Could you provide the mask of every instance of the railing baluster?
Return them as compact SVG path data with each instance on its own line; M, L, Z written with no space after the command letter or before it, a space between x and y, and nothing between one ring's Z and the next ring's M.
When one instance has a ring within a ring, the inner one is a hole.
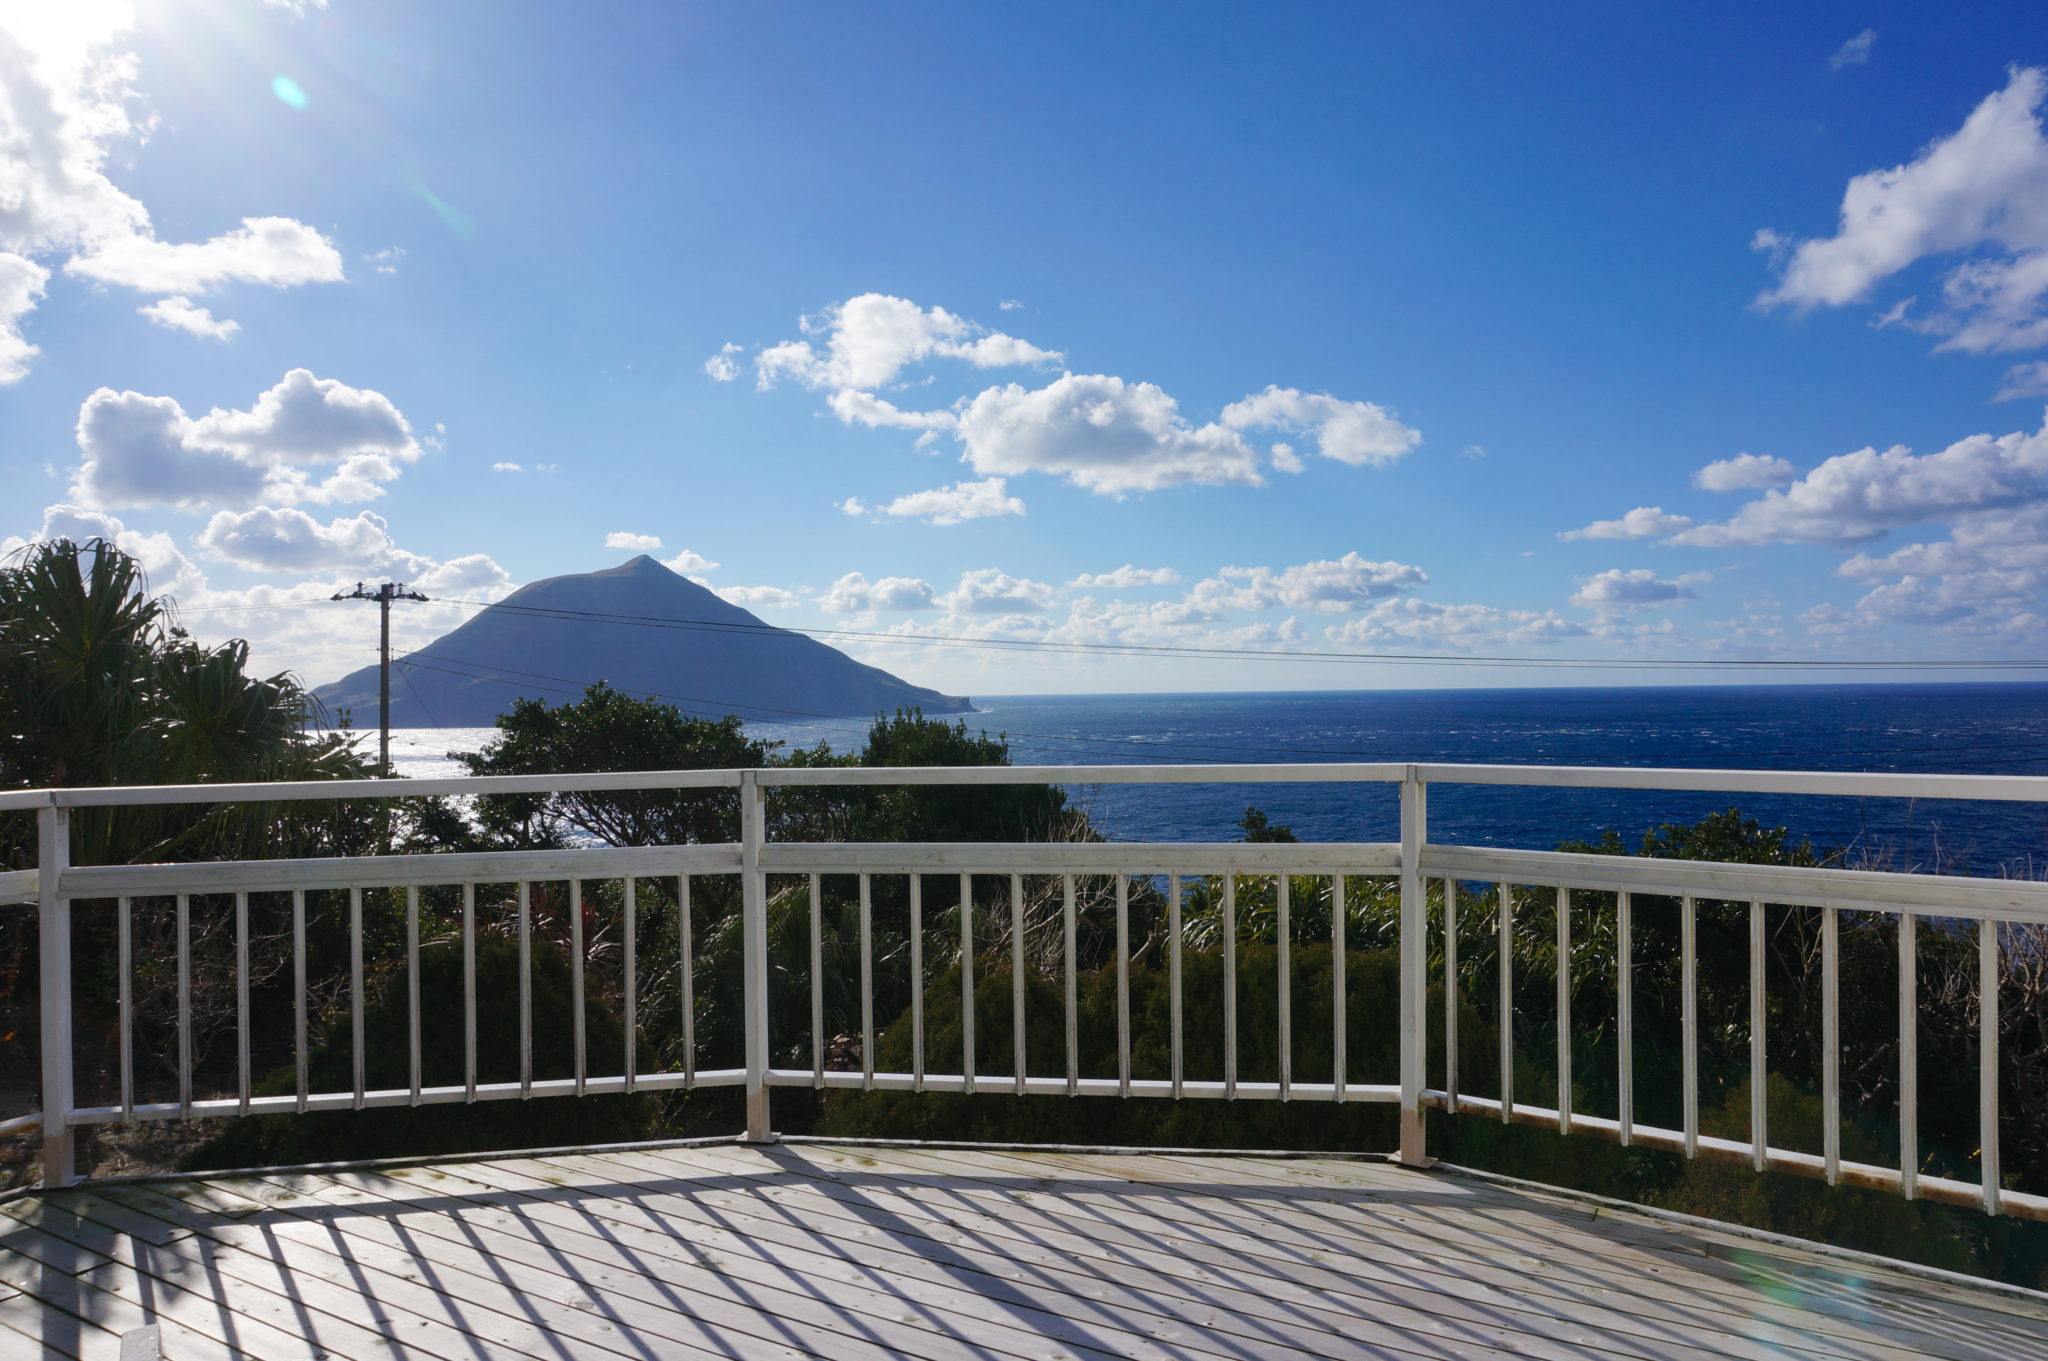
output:
M1400 1103L1398 1161L1409 1166L1427 1166L1426 1139L1427 1112L1422 1100L1427 1077L1427 910L1422 864L1427 842L1427 786L1416 767L1408 766L1399 787L1400 870L1399 875L1400 915L1398 1011L1399 1015L1399 1071Z
M872 919L871 880L869 873L859 875L860 993L862 1058L864 1089L872 1089L875 1069L874 1054Z
M1457 880L1447 876L1442 882L1444 913L1444 1026L1446 1110L1454 1115L1458 1108L1458 1034L1457 1015L1458 993L1458 919Z
M1988 916L1979 921L1979 1022L1980 1169L1983 1208L1988 1215L2000 1213L2001 1176L1998 1079L1999 1075L1999 990L2001 979L1998 922Z
M522 1099L530 1098L532 1079L531 915L531 882L521 882L518 887L517 916L518 949L519 1079Z
M744 1054L746 1102L746 1143L767 1143L776 1138L772 1126L772 1088L767 1084L774 1053L770 1031L770 970L768 930L768 876L762 866L762 855L767 843L766 790L759 784L759 771L741 771L738 799L742 903L742 1039Z
M579 1097L586 1094L587 1080L586 1017L585 1012L585 961L583 907L583 881L579 878L571 878L569 886L570 941L572 997L572 1040L575 1092Z
M1277 1079L1280 1100L1291 1100L1291 925L1290 878L1284 871L1276 876L1276 941Z
M1013 873L1010 878L1013 1059L1014 1090L1019 1096L1026 1091L1026 997L1024 967L1024 914L1021 875Z
M407 930L407 955L410 1104L418 1107L422 1090L421 989L419 950L419 891L417 886L408 886L406 890Z
M1063 876L1063 921L1064 1007L1067 1095L1077 1094L1079 1075L1077 953L1077 911L1075 879L1071 873Z
M124 1122L134 1119L134 1079L132 1037L131 899L123 895L118 900L118 958L120 1099Z
M810 934L809 940L810 950L809 978L811 1011L811 1046L814 1090L824 1087L824 1020L821 875L813 872L809 876Z
M686 1087L694 1086L697 1063L694 1028L694 928L691 893L692 875L678 875L678 894L677 899L680 979L679 996L682 1056Z
M1753 1169L1759 1172L1767 1170L1769 1161L1768 1114L1767 1017L1765 986L1765 930L1764 907L1762 901L1751 901L1749 918L1750 1020L1751 1136Z
M1131 1091L1130 957L1128 922L1128 875L1119 872L1116 877L1115 901L1116 951L1116 985L1119 1089L1121 1096L1128 1097Z
M914 872L909 875L909 963L911 986L913 1090L921 1092L925 1087L924 992L923 932L921 891L923 875Z
M237 1084L240 1113L246 1115L250 1110L251 1084L250 1050L251 1046L249 960L248 894L238 891L234 896L236 943Z
M1223 922L1224 966L1223 970L1224 1044L1224 1081L1226 1098L1234 1098L1236 1094L1237 1072L1237 1001L1236 968L1237 962L1236 881L1234 874L1225 874L1224 879Z
M1571 958L1572 946L1570 924L1571 889L1561 885L1556 888L1555 905L1557 948L1555 973L1557 1026L1557 1107L1559 1133L1570 1134L1572 1127L1572 1105Z
M960 948L963 1011L962 1024L962 1072L965 1090L971 1094L974 1090L975 1049L974 1034L975 1028L972 875L970 871L960 874L959 904Z
M1839 935L1839 915L1835 907L1822 908L1823 982L1822 1004L1823 1012L1822 1062L1824 1171L1827 1184L1833 1186L1839 1182L1841 1110L1840 1106Z
M349 890L350 920L349 930L350 946L353 1109L362 1110L365 1088L366 1063L365 1044L365 1014L363 953L362 888L354 887Z
M1684 1152L1688 1158L1696 1157L1698 1150L1698 1021L1696 932L1697 920L1695 899L1689 895L1682 898L1681 910L1682 1040L1682 1121Z
M475 962L475 883L467 882L463 884L462 917L464 1041L464 1079L465 1101L472 1103L476 1100L477 1076L477 1032Z
M1347 890L1346 875L1331 875L1332 927L1332 1039L1334 1100L1341 1103L1347 1099L1347 1076L1348 1007L1346 993L1346 940Z
M1917 1041L1918 990L1917 985L1917 919L1914 913L1902 913L1898 924L1899 1030L1899 1083L1898 1117L1900 1133L1900 1190L1906 1200L1916 1199L1920 1157L1917 1136L1918 1072Z
M623 1078L625 1090L629 1093L637 1091L637 917L638 877L626 875L623 887L623 969L624 1052L623 1057Z
M1170 1076L1173 1098L1180 1099L1183 1094L1183 1043L1184 1039L1182 981L1182 913L1183 907L1181 877L1177 874L1169 874L1169 928L1168 932L1170 1036Z
M41 1062L41 1137L42 1184L46 1189L72 1185L76 1178L76 1134L69 1120L76 1103L75 1076L71 900L61 892L63 873L71 866L70 812L53 801L37 810L38 978L39 1055Z
M1511 885L1504 881L1499 884L1497 967L1498 979L1498 1027L1500 1079L1500 1119L1503 1124L1511 1123L1514 1106L1514 1013L1512 991L1513 945L1513 909Z
M294 889L292 894L294 982L294 1002L295 1112L304 1113L307 1107L309 1092L308 1016L307 1007L305 893L304 889Z
M1632 894L1621 890L1617 895L1617 956L1618 1142L1624 1147L1632 1146L1634 1115L1633 1048L1633 927Z
M180 1118L190 1118L193 1095L192 1086L191 993L189 926L189 895L180 892L176 897L178 1024L178 1058Z

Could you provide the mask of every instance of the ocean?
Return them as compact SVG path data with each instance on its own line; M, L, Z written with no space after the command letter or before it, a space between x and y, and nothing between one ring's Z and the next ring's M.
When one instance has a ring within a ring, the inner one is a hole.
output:
M978 697L968 726L1008 737L1016 764L1087 764L1408 761L2006 774L2048 774L2048 683L1606 688ZM1436 842L1546 849L1614 827L1632 847L1646 829L1664 822L1690 821L1730 807L1873 868L2034 877L2048 870L2048 806L1863 798L1775 797L1436 785L1430 790L1430 837ZM1396 796L1389 787L1078 785L1069 794L1112 840L1232 840L1249 805L1309 840L1389 840L1397 837ZM481 749L492 729L394 730L393 765L410 777L466 773L448 753ZM851 719L748 725L750 734L792 745L858 749L867 724Z

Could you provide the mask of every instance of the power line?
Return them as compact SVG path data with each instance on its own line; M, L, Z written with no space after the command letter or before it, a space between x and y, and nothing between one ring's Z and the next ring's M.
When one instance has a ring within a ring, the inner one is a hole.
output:
M1249 747L1215 743L1106 738L1078 734L1008 733L1004 735L1038 742L1121 747L1140 753L1188 751L1219 752L1265 756L1323 756L1342 759L1373 759L1387 755L1381 751L1295 747ZM488 666L429 653L414 653L398 659L398 665L472 679L498 679L557 694L582 695L589 686L572 678ZM1983 760L1939 762L1943 767L1956 768L2048 761L2048 743L2019 748L2010 742L1918 748L1888 748L1833 751L1832 757L1866 755L1891 757L1938 756L1951 752L2006 751L2011 755ZM740 709L761 707L714 699L635 690L643 695L700 708L705 714L721 717ZM837 715L764 707L763 711L820 721L849 732L866 732L868 724ZM1435 757L1440 760L1475 759L1492 762L1501 759L1498 752L1448 753ZM1739 753L1744 760L1778 757L1809 757L1813 754L1801 751ZM1719 753L1693 752L1658 756L1660 760L1697 759ZM2029 750L2043 753L2039 755L2018 754Z
M906 635L879 631L757 624L449 599L432 602L569 622L584 621L634 627L722 632L763 637L835 637L905 646L943 646L1002 651L1027 651L1071 655L1149 656L1164 659L1205 659L1315 662L1348 664L1457 665L1553 669L1642 670L1700 669L1957 671L2048 670L2048 659L2016 659L1909 661L1866 659L1780 659L1748 660L1718 658L1605 660L1601 659L1464 654L1386 653L1209 647L1187 644L1094 643L1064 640L992 639L958 635Z

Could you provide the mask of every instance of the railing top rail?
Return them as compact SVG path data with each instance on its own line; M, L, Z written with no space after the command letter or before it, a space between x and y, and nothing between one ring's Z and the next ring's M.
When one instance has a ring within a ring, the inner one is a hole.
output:
M2048 802L2048 778L2036 776L1890 773L1837 771L1546 766L1421 763L1412 768L1426 782L1555 787L1610 788L1894 798Z
M168 786L104 787L0 791L0 810L563 792L609 792L737 788L748 773L763 787L841 787L927 785L1252 783L1396 783L1411 777L1435 783L1564 788L1601 788L1859 797L2048 802L2048 777L2029 776L1485 764L1383 762L1147 765L1029 765L984 767L780 767L757 770L684 770Z

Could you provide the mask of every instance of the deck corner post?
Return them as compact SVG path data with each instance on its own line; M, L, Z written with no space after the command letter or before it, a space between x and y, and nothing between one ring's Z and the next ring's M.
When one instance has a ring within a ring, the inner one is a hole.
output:
M767 977L766 877L761 867L761 853L765 837L765 791L759 783L757 770L741 771L739 788L742 895L743 996L746 1115L745 1143L771 1143L777 1139L770 1122L770 1094L766 1079L769 1062Z
M39 969L43 1186L52 1189L76 1182L75 1135L69 1119L74 1103L74 1063L72 1041L72 989L70 899L61 896L61 878L70 861L70 811L53 802L38 810L39 936Z
M1427 918L1422 859L1427 836L1426 789L1419 766L1406 766L1400 788L1400 940L1399 955L1400 1139L1397 1160L1407 1166L1428 1166L1423 1092L1426 1072Z

